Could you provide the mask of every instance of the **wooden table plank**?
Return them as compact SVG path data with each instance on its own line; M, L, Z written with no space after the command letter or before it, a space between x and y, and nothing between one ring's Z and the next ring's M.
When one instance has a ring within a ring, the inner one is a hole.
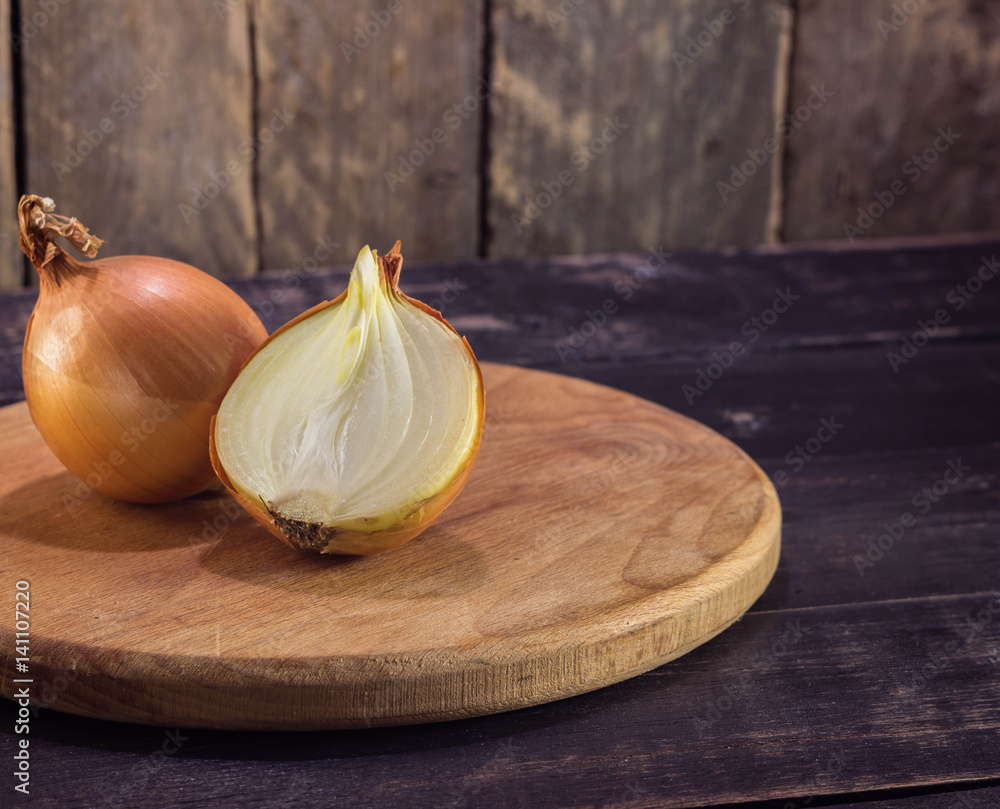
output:
M32 101L24 107L28 191L55 199L58 213L77 217L107 243L101 255L152 254L186 261L209 273L231 276L252 274L257 268L256 230L251 175L251 52L245 3L212 3L190 0L166 4L99 0L82 5L21 0L21 17L39 16L47 22L23 43L25 95Z
M988 239L958 246L900 249L898 244L846 252L815 247L801 252L741 252L730 254L682 254L663 259L631 254L534 260L521 265L503 261L429 264L406 260L402 278L402 290L437 307L468 336L480 358L558 368L605 360L686 356L704 358L738 340L753 354L793 348L896 344L898 350L941 308L949 318L935 338L1000 334L994 313L1000 306L1000 272L983 282L977 274L982 267L988 277L994 262L1000 260L1000 240ZM272 330L319 301L333 298L345 289L348 268L342 266L318 271L302 268L231 282ZM12 361L11 352L18 352L34 294L6 295L0 329L0 368ZM779 289L800 297L763 332L751 319L767 317ZM606 324L592 332L588 324L606 314Z
M592 694L511 714L445 724L350 733L244 734L186 731L179 751L154 765L149 757L168 737L164 731L43 714L31 729L39 751L34 763L37 805L53 805L71 783L82 801L121 797L131 807L159 806L165 793L179 801L223 802L238 794L243 807L324 800L357 807L458 805L591 807L625 801L629 807L676 807L977 780L996 773L1000 683L992 657L1000 646L1000 592L956 597L749 614L733 629L682 658L641 677ZM3 748L9 748L12 705L1 705ZM985 609L992 617L971 630L968 621ZM120 774L110 785L106 774L112 769Z
M677 249L774 241L780 227L780 156L763 150L769 140L777 150L784 141L774 133L785 102L791 18L787 4L778 2L748 3L741 0L662 2L643 0L621 4L498 0L492 4L493 68L496 90L490 113L489 255L520 256L617 250L666 242ZM750 179L734 179L732 165L750 161ZM721 193L718 184L733 181L741 186ZM761 154L754 164L746 150Z
M971 785L967 787L946 788L942 791L923 794L906 795L898 797L882 797L883 793L870 793L845 802L825 803L806 803L801 800L784 809L798 809L805 806L827 806L831 809L993 809L1000 804L1000 786L979 786ZM758 809L754 805L739 809ZM770 809L776 805L771 803L765 808ZM765 809L763 804L760 809Z
M706 362L705 357L648 361L625 365L607 363L537 366L621 389L663 405L703 423L728 437L765 465L769 473L785 472L792 479L814 454L805 449L806 441L825 458L847 455L868 458L883 452L907 452L933 447L942 457L953 447L996 445L1000 440L1000 425L996 418L1000 348L995 343L939 344L924 348L908 372L892 375L883 348L826 351L815 354L796 352L744 357L697 399L690 395ZM0 406L23 399L20 366L21 341L15 337L0 352ZM503 357L499 352L479 351L480 360L500 361ZM470 334L472 344L480 348L483 343Z
M295 121L277 137L281 144L261 151L258 174L261 220L262 267L269 269L330 262L352 262L365 243L386 252L398 238L411 258L468 259L478 250L482 100L489 92L481 65L482 2L376 0L351 4L304 1L292 3L265 1L257 4L258 121L262 124L278 109L288 109Z
M951 595L1000 587L995 560L1000 511L1000 465L997 460L1000 443L994 445L862 456L818 457L783 486L777 486L783 509L783 555L771 586L753 608L761 610L814 607L826 605ZM774 465L764 462L765 470L773 475ZM963 468L962 477L957 479L954 467ZM947 475L954 483L942 483Z
M992 100L1000 75L1000 63L995 44L1000 28L994 5L973 0L922 0L905 4L892 0L844 0L832 3L821 0L799 0L797 7L796 42L790 102L792 112L805 105L815 85L824 85L833 94L825 107L789 141L785 210L785 238L791 240L921 234L951 230L997 230L1000 226L1000 157L994 147L994 134L1000 124L1000 109ZM868 219L858 212L859 205L869 212Z
M601 360L709 353L741 340L749 351L881 343L910 337L941 308L947 316L940 335L1000 334L994 313L1000 306L1000 241L993 239L952 248L874 249L846 253L816 248L797 253L741 252L725 255L681 254L661 260L655 253L531 260L523 264L504 261L446 264L405 263L401 281L403 290L437 307L467 334L477 352L508 362L563 365ZM345 268L323 273L280 273L235 284L272 329L314 303L338 295L346 285ZM780 291L796 297L783 313L769 313ZM754 318L770 320L770 325L752 322Z
M908 365L894 373L886 356L892 345L810 351L777 351L747 354L737 360L702 392L699 381L713 362L711 355L667 358L626 363L600 362L561 366L539 364L542 368L581 377L633 393L690 416L725 434L757 459L778 461L772 469L796 473L800 461L781 462L800 445L817 437L831 435L819 452L826 457L846 454L861 455L971 445L987 445L1000 442L1000 424L996 418L996 404L1000 399L1000 344L997 340L944 341L924 347ZM835 421L824 431L824 419Z
M829 435L823 421L833 419L834 435L820 447L823 457L872 454L938 448L943 455L951 447L991 445L1000 441L1000 427L995 416L1000 348L994 343L946 343L925 347L908 368L894 375L886 359L886 348L777 353L743 356L702 395L695 397L700 371L708 366L705 356L656 360L624 365L607 362L566 366L538 364L545 369L577 376L625 390L697 419L730 438L757 459L768 463L768 471L794 476L813 453L796 453L796 447ZM2 352L4 372L0 378L0 402L6 404L23 398L20 376L20 341L14 329ZM482 335L469 335L482 360L503 360L502 351L484 350Z
M995 781L980 781L970 783L939 786L867 791L850 795L827 796L807 795L783 799L710 806L702 809L725 809L735 806L739 809L802 809L823 807L827 809L980 809L994 809L1000 799L1000 788Z

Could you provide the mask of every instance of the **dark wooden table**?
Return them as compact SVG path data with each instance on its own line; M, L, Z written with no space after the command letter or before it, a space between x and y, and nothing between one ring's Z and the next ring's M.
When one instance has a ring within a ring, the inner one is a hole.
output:
M653 672L591 694L504 715L433 725L345 732L244 734L131 726L42 711L31 725L31 801L12 791L13 704L0 704L3 806L479 807L589 807L822 806L921 809L1000 806L1000 328L1000 276L993 271L1000 240L953 240L666 257L633 255L443 266L404 266L403 290L440 307L485 360L527 365L578 376L635 393L699 420L734 440L761 464L778 486L785 520L782 559L772 584L743 619L714 640ZM343 287L347 273L342 269L234 283L271 329ZM20 347L34 294L0 297L0 401L20 400Z

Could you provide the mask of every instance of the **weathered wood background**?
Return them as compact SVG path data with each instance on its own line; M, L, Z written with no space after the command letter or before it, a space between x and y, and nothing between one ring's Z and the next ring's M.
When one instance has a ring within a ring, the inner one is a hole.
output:
M15 202L24 191L48 196L106 240L105 255L144 252L180 258L220 276L249 276L268 269L350 262L365 242L385 248L400 237L409 258L440 260L622 250L707 248L796 240L1000 230L1000 1L980 0L530 0L322 2L315 0L182 0L168 4L123 0L0 0L0 20L9 21L10 48L0 48L0 289L32 282L17 248Z

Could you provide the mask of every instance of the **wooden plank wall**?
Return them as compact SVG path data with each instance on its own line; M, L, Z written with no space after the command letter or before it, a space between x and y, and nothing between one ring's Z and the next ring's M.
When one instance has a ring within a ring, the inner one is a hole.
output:
M17 0L0 0L0 19L11 20L12 47L0 56L0 232L0 286L16 289L25 274L16 243L15 199L25 190L50 196L108 242L105 255L144 251L186 260L214 274L234 276L302 265L350 262L366 241L384 250L398 237L412 259L456 259L620 250L695 249L852 235L843 227L900 179L907 191L855 238L1000 228L1000 151L993 145L1000 120L1000 24L994 4L971 0L795 0L528 0L323 2L319 0L183 0L169 4L106 0ZM928 149L946 128L960 136L918 179L906 161Z
M261 150L258 175L263 265L271 268L292 267L312 256L330 262L353 262L364 243L386 252L400 238L407 258L459 259L477 255L481 113L453 109L474 96L481 71L481 11L476 3L447 0L370 0L360 3L327 3L320 0L260 0L257 24L258 126L263 127L283 114L293 116L286 131L276 136L274 145Z
M1000 127L1000 2L979 0L799 0L798 33L792 75L792 109L805 103L813 85L824 85L832 94L827 105L815 115L820 126L804 126L789 143L785 237L790 240L829 238L894 236L1000 229L1000 152L996 145ZM866 208L870 222L857 208ZM888 208L878 216L881 203Z
M28 190L55 199L58 212L76 216L106 243L103 254L148 253L188 261L213 274L236 276L253 275L259 267L252 171L247 149L251 135L253 92L250 28L245 4L178 0L168 3L98 0L85 3L21 1L23 18L46 20L23 44L25 158Z
M672 248L772 241L777 231L774 190L780 183L781 156L768 154L748 181L723 200L716 183L730 180L730 165L746 160L746 150L760 147L773 133L775 117L784 110L790 10L779 2L739 0L664 3L660 0L634 0L614 3L494 1L492 17L496 92L490 136L490 253L507 256L645 249L664 244Z
M0 46L0 290L16 288L22 284L24 265L18 244L16 176L15 158L14 87L13 65L14 47ZM0 21L11 20L10 0L0 0Z

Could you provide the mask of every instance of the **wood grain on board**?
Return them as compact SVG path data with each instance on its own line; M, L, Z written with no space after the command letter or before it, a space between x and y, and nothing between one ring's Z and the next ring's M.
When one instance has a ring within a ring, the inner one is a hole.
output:
M258 264L252 181L252 85L250 31L246 5L241 2L132 3L125 0L97 0L85 4L43 3L21 0L21 17L46 20L23 44L26 183L28 191L55 199L58 213L77 217L105 242L101 255L152 254L185 261L215 275L238 276L255 273Z
M1000 230L1000 157L994 145L1000 122L1000 18L996 4L979 0L925 0L902 3L891 0L848 0L832 3L821 0L803 0L797 4L796 46L792 74L791 111L804 107L817 87L833 94L789 142L784 236L787 240L904 235L961 231ZM870 209L874 216L859 214L858 207ZM845 231L845 223L858 230Z
M18 244L16 207L18 199L15 163L15 135L13 58L19 44L16 39L9 43L0 43L0 291L20 288L23 284L25 263ZM11 23L10 0L0 0L0 19L5 27Z
M481 100L485 95L481 66L482 2L383 0L349 4L304 0L289 3L261 0L256 21L258 88L257 117L261 126L281 109L295 116L292 124L276 138L275 146L262 150L258 167L262 267L273 269L304 266L307 272L325 263L352 262L365 243L385 252L399 238L408 258L464 259L476 256L479 226Z
M11 448L0 493L0 529L5 549L0 573L12 586L20 578L58 607L32 635L33 671L73 668L80 680L51 706L87 716L156 724L238 729L317 729L406 724L496 713L567 697L623 680L684 654L729 626L761 595L778 563L781 509L771 484L746 454L703 426L655 405L588 382L508 366L486 365L484 377L490 407L481 454L461 495L419 539L391 552L363 558L317 557L281 545L219 491L161 507L139 507L107 499L66 473L33 429L24 403L0 411L0 430ZM12 652L3 662L3 693L14 693Z
M732 0L706 2L551 3L540 0L497 0L492 4L493 76L496 85L491 107L489 182L489 255L510 256L649 248L663 244L675 249L773 241L778 229L781 154L764 152L784 104L791 15L783 2ZM746 181L732 180L732 167L750 159L746 150L762 150ZM733 193L721 193L717 183L739 182Z

